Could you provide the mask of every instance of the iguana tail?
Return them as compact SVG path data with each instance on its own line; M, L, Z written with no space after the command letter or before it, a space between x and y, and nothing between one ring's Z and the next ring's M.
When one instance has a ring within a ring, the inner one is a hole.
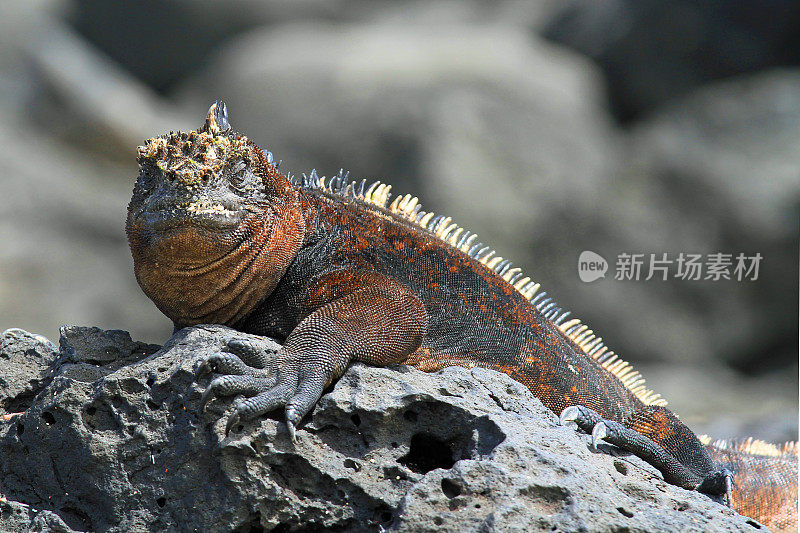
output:
M798 515L798 451L800 447L797 442L788 442L781 447L751 438L742 441L722 440L712 441L708 436L700 436L701 440L714 461L734 472L735 485L732 496L732 504L737 513L754 518L773 531L797 531Z

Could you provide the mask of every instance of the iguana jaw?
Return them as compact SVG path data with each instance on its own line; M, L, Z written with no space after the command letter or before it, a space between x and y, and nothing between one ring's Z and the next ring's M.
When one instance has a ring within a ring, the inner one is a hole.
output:
M129 224L129 240L133 256L136 278L143 290L159 308L177 325L183 326L201 323L233 323L254 307L263 296L271 291L279 276L272 277L269 272L264 272L252 266L261 263L258 259L265 251L248 245L248 239L258 238L265 239L271 229L268 214L246 216L232 231L209 230L205 225L190 223L175 225L163 231L151 231L156 224Z
M215 262L221 257L234 253L244 239L245 232L241 230L244 218L239 212L229 215L211 215L189 213L185 208L142 213L139 217L129 217L127 230L135 260L145 260L150 257L161 257L160 265L175 271L186 271L198 269Z

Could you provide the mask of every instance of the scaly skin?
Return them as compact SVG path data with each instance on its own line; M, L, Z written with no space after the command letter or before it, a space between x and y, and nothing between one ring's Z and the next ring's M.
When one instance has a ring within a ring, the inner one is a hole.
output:
M732 495L732 506L741 514L757 519L774 532L798 532L798 448L796 443L787 443L781 447L750 439L742 442L728 441L719 441L711 442L707 437L701 437L710 455L714 461L727 467L733 472L736 480L736 487Z
M551 410L599 437L632 451L663 471L666 481L720 498L730 490L730 469L738 474L732 500L739 510L766 523L774 497L761 504L738 492L747 473L740 465L719 466L696 436L640 384L643 380L575 320L566 322L561 310L533 295L539 287L480 247L447 220L424 214L410 197L400 197L388 206L388 187L364 189L339 181L326 185L313 174L299 185L281 175L269 154L229 128L224 103L211 107L203 128L187 133L175 133L151 140L139 150L140 173L128 211L127 230L137 278L143 290L178 327L204 323L226 324L244 332L283 339L283 348L276 354L265 354L244 342L232 342L225 352L208 357L203 369L225 374L211 381L202 403L218 395L243 394L226 428L283 406L292 439L300 419L311 410L326 386L338 379L353 360L378 365L404 363L429 372L450 366L481 367L502 371L526 386ZM779 493L785 478L775 478L772 483Z

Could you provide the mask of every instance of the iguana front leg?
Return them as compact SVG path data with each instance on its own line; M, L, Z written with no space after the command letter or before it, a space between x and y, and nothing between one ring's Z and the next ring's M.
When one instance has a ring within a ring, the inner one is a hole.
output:
M216 354L205 363L229 374L213 380L204 396L204 402L216 395L224 396L242 394L251 397L238 401L226 427L226 433L240 420L252 419L284 405L289 434L295 440L295 429L301 418L311 410L322 394L324 388L342 375L351 361L360 361L379 366L401 362L419 347L427 328L427 313L423 304L408 288L394 281L375 276L368 276L348 285L349 292L343 295L337 290L327 292L336 298L320 306L303 319L290 334L276 356L267 362L254 348L242 345L232 350L252 362L257 360L266 362L264 370L253 369L243 361L238 362L229 354Z

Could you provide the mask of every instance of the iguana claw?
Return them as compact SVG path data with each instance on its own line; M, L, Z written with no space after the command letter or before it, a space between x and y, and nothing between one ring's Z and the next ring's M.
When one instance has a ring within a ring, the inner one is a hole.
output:
M721 467L705 476L701 483L699 483L696 490L703 492L722 496L723 501L728 507L732 507L732 492L735 484L734 479L733 472L729 469L725 467Z
M726 504L729 508L733 508L733 503L732 498L733 494L734 482L733 474L730 472L728 472L728 476L726 478L726 495L725 493Z
M200 412L204 411L207 405L215 396L218 385L221 381L221 378L215 378L201 395L200 404Z
M583 431L590 433L596 424L600 423L603 419L598 413L582 405L573 405L565 408L559 417L559 422L563 425L568 422L573 422Z
M211 362L209 358L204 358L198 365L195 373L195 377L199 377L208 373L214 372L214 367Z
M562 412L559 417L559 425L565 425L569 422L575 422L579 416L579 409L575 406L570 406L565 408Z
M240 416L239 412L240 408L240 402L237 402L234 412L230 416L226 424L225 433L226 437L228 436L232 427L237 424L240 420Z
M592 444L593 448L598 449L597 445L598 445L600 441L606 439L609 433L608 430L608 426L603 422L601 422L596 424L592 430Z

